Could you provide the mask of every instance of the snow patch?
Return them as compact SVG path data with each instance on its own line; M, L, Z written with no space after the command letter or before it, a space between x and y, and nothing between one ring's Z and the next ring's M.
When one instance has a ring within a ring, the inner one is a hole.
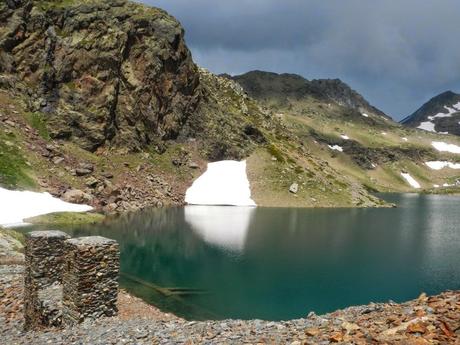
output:
M369 117L369 115L365 113L362 113L362 116L367 117Z
M331 150L335 150L338 151L343 152L343 148L341 146L337 145L328 145L328 146Z
M452 107L446 106L443 107L446 109L447 113L439 113L435 115L427 117L429 121L423 122L417 127L417 128L436 133L435 126L435 125L432 121L436 118L442 118L451 117L452 115L460 110L460 102L456 104L455 103ZM448 132L437 132L440 134L448 134Z
M186 191L185 202L194 205L220 205L243 206L257 206L251 198L250 184L246 172L246 161L234 161L228 160L226 161L221 161L208 164L207 171L197 179L194 182L190 188Z
M341 138L345 140L349 140L350 138L346 135L341 135Z
M404 137L400 139L404 140L403 141L407 142L408 140L408 138Z
M435 132L436 134L435 125L433 122L429 121L426 122L422 122L417 128L427 131L431 132Z
M446 161L430 161L424 163L429 167L434 170L440 170L446 167L453 169L460 169L460 163L454 163Z
M401 172L401 176L414 188L419 189L421 188L421 185L408 173Z
M380 133L385 136L388 134L385 132Z
M443 142L441 142L433 141L432 144L433 147L437 150L441 152L448 152L453 153L460 154L460 146L454 145L455 144L450 144Z
M440 185L436 184L434 184L433 187L436 188L440 188Z
M0 225L7 227L27 225L27 223L24 223L24 219L46 214L57 212L84 212L92 210L92 207L85 205L80 205L68 203L54 197L48 193L41 193L26 191L16 191L0 188Z

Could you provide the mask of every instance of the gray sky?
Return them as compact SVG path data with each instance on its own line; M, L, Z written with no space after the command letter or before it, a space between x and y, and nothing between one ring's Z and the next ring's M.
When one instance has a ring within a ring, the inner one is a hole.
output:
M277 72L297 73L308 79L321 78L340 78L363 95L373 104L398 120L411 113L432 97L448 89L460 94L460 0L196 0L143 0L142 2L165 9L182 23L186 31L186 39L196 62L216 73L240 74L255 69Z

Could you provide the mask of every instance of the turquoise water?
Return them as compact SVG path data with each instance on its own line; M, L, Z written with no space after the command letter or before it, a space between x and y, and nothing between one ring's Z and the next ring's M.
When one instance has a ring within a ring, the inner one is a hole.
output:
M383 197L399 206L392 209L309 209L275 208L196 207L157 209L112 220L102 225L64 230L75 236L93 234L98 234L118 240L121 245L121 284L133 293L165 310L190 319L253 318L275 320L305 317L311 310L320 314L353 305L392 300L401 301L416 298L421 292L436 293L449 289L460 289L460 197L405 194L390 194Z

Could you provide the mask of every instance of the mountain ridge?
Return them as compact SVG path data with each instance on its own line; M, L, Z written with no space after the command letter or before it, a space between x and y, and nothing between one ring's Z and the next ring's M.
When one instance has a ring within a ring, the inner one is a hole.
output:
M238 82L243 86L250 96L256 99L261 99L262 92L266 95L272 91L271 97L277 96L281 102L287 102L287 98L292 97L297 99L309 96L326 101L331 101L355 110L371 112L384 117L391 118L382 111L373 106L361 95L350 87L348 84L337 78L333 79L317 79L309 80L297 74L287 73L278 74L278 73L256 70L240 75L228 76ZM267 90L267 85L271 85L273 89Z

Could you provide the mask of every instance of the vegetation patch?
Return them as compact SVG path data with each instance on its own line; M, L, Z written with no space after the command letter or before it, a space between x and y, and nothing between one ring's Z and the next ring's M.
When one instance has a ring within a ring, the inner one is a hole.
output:
M32 113L26 113L25 117L27 121L32 128L36 129L41 138L45 140L50 140L50 136L47 128L46 121L43 114L42 114L38 112L34 112Z
M267 148L267 150L269 153L270 154L277 159L277 161L284 163L285 161L285 159L281 151L273 144L269 144Z
M96 224L101 222L105 219L104 215L97 213L83 213L63 212L58 213L53 213L30 218L24 220L25 222L37 225L85 225Z
M0 186L3 186L7 188L24 187L35 187L35 183L28 173L29 168L26 161L16 143L14 134L6 135L0 134Z
M0 234L8 236L18 241L23 245L25 244L25 238L24 234L21 233L10 229L7 229L0 227Z

